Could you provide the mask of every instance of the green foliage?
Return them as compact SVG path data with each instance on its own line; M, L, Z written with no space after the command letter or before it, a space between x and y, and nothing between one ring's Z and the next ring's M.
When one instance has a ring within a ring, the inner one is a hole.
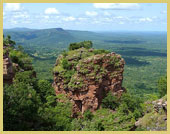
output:
M22 52L24 52L24 48L20 45L19 44L17 49Z
M61 54L65 57L68 55L66 51L64 50Z
M25 72L20 72L16 73L14 80L14 84L17 86L18 83L22 83L31 85L35 85L34 84L36 81L35 75L34 77L35 72L31 71L23 71Z
M79 89L83 87L83 79L82 78L78 78L77 75L78 74L74 74L71 79L69 83L68 82L68 87L72 90L74 90Z
M118 110L123 112L127 114L130 112L132 112L134 114L134 118L136 119L140 117L142 114L143 110L143 106L142 103L143 105L143 100L137 96L133 95L131 95L128 93L124 93L121 97L121 104Z
M64 83L66 84L70 82L72 75L76 72L73 70L68 70L70 71L66 71L62 73L62 77L64 78Z
M92 120L93 116L92 112L89 110L85 111L85 113L83 115L85 120Z
M47 79L53 81L52 71L57 57L63 50L67 50L69 43L74 42L86 40L93 40L93 47L96 49L103 49L107 50L121 54L125 60L125 64L123 86L131 90L129 92L137 94L142 97L144 93L149 94L158 93L157 84L158 78L167 73L167 39L166 32L157 32L156 34L153 32L132 32L128 33L124 32L108 33L97 33L84 31L60 30L55 29L35 30L26 29L25 31L19 32L21 31L5 30L4 28L4 35L11 35L11 39L15 39L16 43L22 44L26 52L33 57L33 64L34 68L37 73L37 77L41 79Z
M134 127L134 123L143 113L143 102L137 100L141 97L146 99L155 100L157 97L157 78L166 73L166 66L167 62L166 53L166 35L158 32L157 35L150 33L145 34L141 33L123 34L125 33L113 34L105 34L105 36L96 36L93 34L80 32L70 31L74 38L82 40L84 36L91 40L95 40L94 48L105 49L119 53L125 58L126 63L124 71L124 77L123 86L129 89L130 94L122 97L120 101L120 105L114 110L101 108L94 113L91 120L87 118L81 119L74 119L70 118L71 109L69 104L64 102L60 102L56 96L49 92L52 88L48 82L44 81L39 82L27 73L22 73L27 76L18 75L13 85L9 86L4 86L4 113L4 130L48 130L46 131L55 130L72 130L107 131L130 130ZM50 36L46 37L50 31L49 30L41 32L37 31L34 36L30 31L28 37L26 32L11 32L11 37L22 43L27 53L33 57L33 64L40 79L50 79L52 83L52 69L57 56L64 50L66 50L68 42L71 37L67 33L67 38L59 36L60 33L54 31ZM147 126L151 124L153 125L157 124L153 121L160 121L160 114L156 114L156 118L151 118L154 113L146 115L144 121ZM125 40L135 40L137 36L143 43L136 44L123 42ZM159 94L165 94L165 81L162 79L160 89L164 89ZM105 40L112 40L115 38L122 42L118 44L114 42L107 42L107 46ZM18 59L20 55L13 59L17 61L23 61ZM137 128L137 130L146 130L146 128ZM67 53L63 53L64 57L68 56ZM19 47L16 51L23 51ZM131 93L139 94L135 97ZM87 74L88 70L82 70ZM96 54L100 53L100 51L94 52ZM67 43L63 42L66 38ZM147 92L148 96L144 96ZM161 126L164 122L160 122ZM58 98L63 98L63 95ZM71 74L67 76L70 78ZM29 40L25 39L29 37ZM87 55L83 56L87 58Z
M19 72L21 73L17 73L14 79L14 84L10 86L5 86L4 89L4 130L29 130L34 130L38 129L35 127L39 127L39 122L41 118L38 114L38 112L37 112L41 104L41 100L35 89L35 84L36 80L31 76L31 72Z
M110 53L110 51L102 49L94 49L93 52L95 55L98 54L106 54Z
M105 104L105 106L108 108L101 108L96 111L97 112L91 114L89 111L85 112L83 116L85 117L82 119L74 119L72 122L72 128L73 130L82 131L129 131L134 128L134 125L138 118L140 118L143 112L143 105L142 107L143 102L137 96L131 95L128 93L124 93L120 100L119 101L119 105L118 105L112 110L113 109L109 107L111 103L111 101L113 97L114 96L109 93L108 94L105 98L106 102L110 102ZM133 106L134 104L134 108ZM90 114L90 118L89 116Z
M11 58L12 62L18 64L20 68L27 71L28 70L32 70L33 69L32 64L32 59L28 56L29 55L21 51L12 49L9 53L9 57Z
M67 59L63 58L65 59L62 59L62 67L65 69L70 70L72 65L72 64L69 63Z
M71 130L71 117L72 105L68 99L64 96L57 96L54 94L54 90L51 86L51 82L50 84L47 80L38 80L33 76L33 72L31 71L23 71L25 72L20 72L15 75L14 82L11 86L5 86L4 91L4 130L23 130L47 130L62 131Z
M117 97L111 94L113 93L109 92L106 97L102 100L102 107L104 108L108 108L114 110L119 106L119 101Z
M75 43L71 43L69 46L69 50L73 50L78 49L83 47L88 49L91 48L92 48L92 42L90 41L82 41L84 42Z
M158 82L158 89L160 96L161 97L165 96L167 93L167 76L163 76L165 77L161 77Z
M58 97L60 98L60 101L57 102L56 99L57 97L52 95L47 97L47 103L45 103L43 108L40 110L40 114L44 121L42 128L42 130L51 131L51 130L56 131L66 131L71 130L71 116L72 106L68 99L66 99L67 98L63 96L65 99ZM60 102L61 101L63 102Z
M15 41L11 40L11 36L9 35L7 35L6 39L4 35L3 36L3 45L7 47L14 47L15 43L16 45Z
M51 85L51 83L47 80L38 80L36 86L37 84L37 94L38 92L40 96L43 103L47 102L46 101L46 99L49 95L53 95L54 94L54 90Z
M164 110L166 109L159 107L158 109L158 105L153 103L152 101L147 101L145 104L145 113L142 118L140 118L136 131L139 131L143 130L148 131L154 131L152 130L156 131L167 130L167 121L164 120L167 119L167 110ZM164 104L166 100L167 102L167 96L165 96L161 98L163 102ZM158 103L160 101L156 100L154 102ZM157 109L157 111L154 110Z

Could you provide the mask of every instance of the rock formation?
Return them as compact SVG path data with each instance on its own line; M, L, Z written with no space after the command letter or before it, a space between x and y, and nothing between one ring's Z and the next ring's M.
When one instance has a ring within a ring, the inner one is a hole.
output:
M9 53L7 52L6 51L3 55L3 83L11 84L14 76L14 72L12 62L10 58L9 57Z
M164 96L164 97L158 100L150 102L147 102L145 103L146 107L146 112L144 116L138 120L135 124L135 126L139 129L150 131L166 131L167 129L167 96Z
M84 113L84 111L88 110L88 109L93 112L99 108L103 98L104 98L109 91L110 91L114 94L120 97L121 95L125 90L122 86L122 85L124 66L125 63L121 56L115 53L110 53L104 50L97 50L91 49L79 48L79 49L66 52L61 55L57 58L56 63L54 70L54 81L53 86L55 89L56 95L61 94L66 94L73 104L73 112L74 114L80 112Z

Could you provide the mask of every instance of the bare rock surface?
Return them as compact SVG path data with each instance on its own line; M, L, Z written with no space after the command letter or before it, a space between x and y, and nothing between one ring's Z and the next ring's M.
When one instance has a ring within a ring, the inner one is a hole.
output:
M4 55L3 53L3 83L6 83L11 84L14 76L14 72L12 62L10 58L9 59L9 54L7 51Z

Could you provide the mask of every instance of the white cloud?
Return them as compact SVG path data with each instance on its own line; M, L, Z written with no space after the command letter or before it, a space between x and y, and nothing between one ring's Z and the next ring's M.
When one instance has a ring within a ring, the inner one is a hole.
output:
M125 17L121 16L117 16L113 18L122 19Z
M59 11L55 8L48 8L46 9L45 9L44 13L47 14L59 14Z
M72 21L76 20L76 18L72 16L67 17L63 18L64 21Z
M15 19L20 18L24 18L22 19L26 18L25 19L29 18L29 16L27 12L16 12L18 13L13 14L12 18L17 18Z
M6 3L5 8L4 7L5 11L21 11L22 9L21 4L19 3Z
M46 18L44 19L49 19L50 17L46 15L42 17Z
M165 10L161 11L161 14L167 14L167 12L168 11Z
M99 14L97 12L93 11L87 11L84 13L88 16L97 16Z
M111 22L113 20L110 18L104 18L102 19L106 22Z
M95 8L104 9L119 10L126 10L139 9L140 5L139 7L139 4L135 3L94 3L93 5Z
M153 20L151 18L147 17L145 18L140 18L139 21L142 22L152 22Z
M19 23L15 20L11 19L10 22L12 25L15 25Z
M106 16L110 16L111 14L109 12L105 11L104 14Z
M118 23L121 24L121 25L125 23L121 21Z
M79 21L84 21L88 19L86 18L81 17L77 18Z

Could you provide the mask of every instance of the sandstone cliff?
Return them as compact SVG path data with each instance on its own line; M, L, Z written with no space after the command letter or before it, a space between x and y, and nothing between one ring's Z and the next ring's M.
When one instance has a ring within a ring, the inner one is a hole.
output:
M9 57L9 53L7 52L6 51L3 55L3 83L11 84L14 76L14 72L12 62L10 58Z
M103 98L104 98L109 91L118 96L121 96L122 92L126 91L125 90L122 86L123 75L124 67L125 62L124 61L121 57L120 55L103 50L98 50L90 49L80 48L78 49L69 51L62 54L57 58L56 63L54 70L54 79L53 86L56 92L56 95L61 94L66 94L68 98L72 101L73 105L73 112L74 114L80 112L84 113L84 111L88 110L88 109L93 112L99 108Z

